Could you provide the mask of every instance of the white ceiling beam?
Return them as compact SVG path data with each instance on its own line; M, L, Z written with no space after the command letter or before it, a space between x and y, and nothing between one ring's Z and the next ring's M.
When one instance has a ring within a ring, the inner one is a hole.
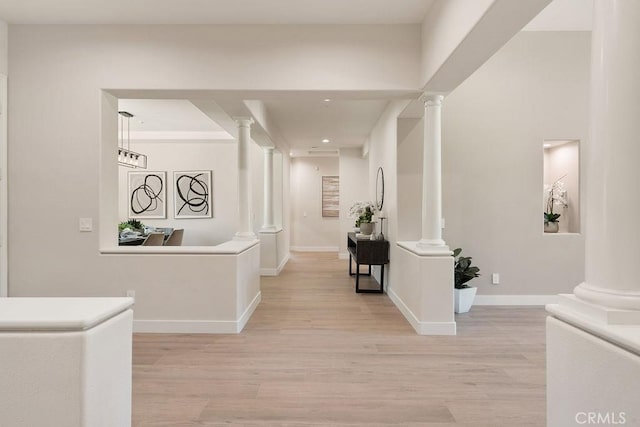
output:
M423 49L422 76L425 82L424 90L428 92L449 93L465 80L549 4L551 0L436 0L423 23Z

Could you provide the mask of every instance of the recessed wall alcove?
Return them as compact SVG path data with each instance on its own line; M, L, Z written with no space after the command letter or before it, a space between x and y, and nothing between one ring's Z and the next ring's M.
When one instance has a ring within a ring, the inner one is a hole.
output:
M580 201L580 141L575 139L546 139L543 143L543 209L545 213L559 214L557 233L580 233L581 224Z

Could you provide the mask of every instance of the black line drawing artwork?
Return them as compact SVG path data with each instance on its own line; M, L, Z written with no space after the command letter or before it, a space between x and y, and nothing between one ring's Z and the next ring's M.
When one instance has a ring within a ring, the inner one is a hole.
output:
M175 218L208 218L212 217L211 200L211 171L190 171L188 172L174 172L175 190Z
M166 176L166 172L129 172L129 217L133 218L137 217L150 218L166 218L166 185L165 187Z

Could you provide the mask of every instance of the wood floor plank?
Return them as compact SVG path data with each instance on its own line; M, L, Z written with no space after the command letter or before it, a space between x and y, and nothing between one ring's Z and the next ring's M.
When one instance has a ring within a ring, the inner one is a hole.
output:
M418 336L385 294L355 294L354 279L347 274L348 265L333 254L294 253L280 277L262 277L262 301L241 335L134 334L133 423L134 427L257 426L309 426L370 427L383 426L458 427L545 426L545 310L538 307L473 307L470 313L457 316L458 335L453 337ZM375 286L371 278L364 277L362 286Z

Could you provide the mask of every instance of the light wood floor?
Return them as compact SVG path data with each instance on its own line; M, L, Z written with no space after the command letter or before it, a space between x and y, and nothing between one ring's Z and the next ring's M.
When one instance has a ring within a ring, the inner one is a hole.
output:
M471 313L457 316L458 335L454 337L418 337L386 295L354 293L354 280L347 275L347 261L335 260L335 254L294 253L282 274L276 278L262 278L262 301L244 331L237 335L172 335L138 334L134 335L133 426L194 426L418 426L517 427L545 425L545 384L544 309L537 307L473 307Z

